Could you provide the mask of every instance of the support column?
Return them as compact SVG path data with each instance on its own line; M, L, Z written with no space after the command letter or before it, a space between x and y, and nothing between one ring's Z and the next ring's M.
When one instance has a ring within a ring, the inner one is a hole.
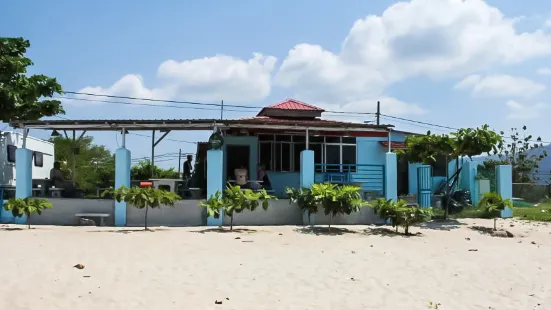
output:
M471 200L473 205L477 205L479 200L478 193L478 180L476 180L477 170L477 164L469 160L470 161L465 161L463 165L462 164L462 169L460 177L460 188L465 190L469 190L471 196Z
M394 201L398 201L397 186L397 157L396 153L388 152L385 158L385 198L390 199Z
M417 179L418 193L417 197L418 203L420 207L427 207L425 208L431 207L432 189L432 174L430 165L420 165L417 169Z
M512 190L512 165L500 165L496 167L496 190L499 195L504 199L513 199ZM507 208L501 212L501 218L509 218L513 217L513 211L511 208Z
M27 198L32 197L32 159L33 155L32 151L24 147L16 150L16 198ZM22 216L14 219L13 218L13 222L17 224L25 224L27 219L25 215Z
M218 192L218 191L223 192L224 188L223 180L224 162L224 154L223 150L207 150L207 199ZM221 226L223 221L224 212L221 212L220 217L217 219L213 217L207 217L207 226Z
M117 149L115 153L115 189L119 188L123 186L130 187L131 183L131 177L130 173L131 169L131 152L127 149L123 147ZM115 212L114 216L115 226L126 226L126 215L127 203L123 201L119 202L115 201Z
M310 150L303 150L300 155L300 188L308 188L315 183L315 170L314 151ZM315 225L315 221L316 215L312 214L309 219L307 212L303 212L303 224Z

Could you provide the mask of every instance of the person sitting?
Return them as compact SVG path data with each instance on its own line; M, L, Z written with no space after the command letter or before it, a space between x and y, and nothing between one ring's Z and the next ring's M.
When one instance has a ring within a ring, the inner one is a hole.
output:
M54 187L61 188L62 188L64 183L65 183L65 179L61 170L61 166L60 162L54 162L54 166L50 171L50 179L52 182Z
M265 169L265 165L263 164L259 164L257 174L258 180L262 181L262 188L267 189L271 189L271 185L267 173Z

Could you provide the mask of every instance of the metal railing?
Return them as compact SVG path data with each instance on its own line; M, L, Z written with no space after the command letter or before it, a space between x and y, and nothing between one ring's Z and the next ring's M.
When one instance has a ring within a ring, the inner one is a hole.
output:
M356 185L360 187L366 199L373 199L379 197L384 197L385 193L385 172L384 165L351 164L315 164L316 178L316 182L328 182L338 184Z

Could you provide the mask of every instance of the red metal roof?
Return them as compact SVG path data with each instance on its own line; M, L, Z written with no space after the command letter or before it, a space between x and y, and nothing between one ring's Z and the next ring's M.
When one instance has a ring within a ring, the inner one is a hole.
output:
M241 118L240 121L246 122L250 121L251 122L257 122L270 123L300 125L306 124L308 125L312 124L323 125L340 125L338 124L347 125L355 124L353 123L328 120L318 119L288 119L276 118L265 116L257 116L255 117ZM364 125L362 124L357 124L358 125Z
M319 111L323 112L324 110L312 105L307 104L303 102L293 99L286 99L285 101L281 102L265 107L266 108L276 109L287 110L292 110L313 111Z

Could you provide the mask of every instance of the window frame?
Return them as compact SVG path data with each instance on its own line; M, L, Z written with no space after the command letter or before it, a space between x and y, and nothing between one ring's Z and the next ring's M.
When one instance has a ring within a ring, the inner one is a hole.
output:
M7 144L7 162L12 163L16 163L16 152L18 148L17 146L9 144L8 146ZM12 149L13 151L13 158L10 156L11 152Z
M36 151L33 151L33 163L35 167L44 167L44 153ZM37 155L40 155L40 163L38 163L38 159Z

